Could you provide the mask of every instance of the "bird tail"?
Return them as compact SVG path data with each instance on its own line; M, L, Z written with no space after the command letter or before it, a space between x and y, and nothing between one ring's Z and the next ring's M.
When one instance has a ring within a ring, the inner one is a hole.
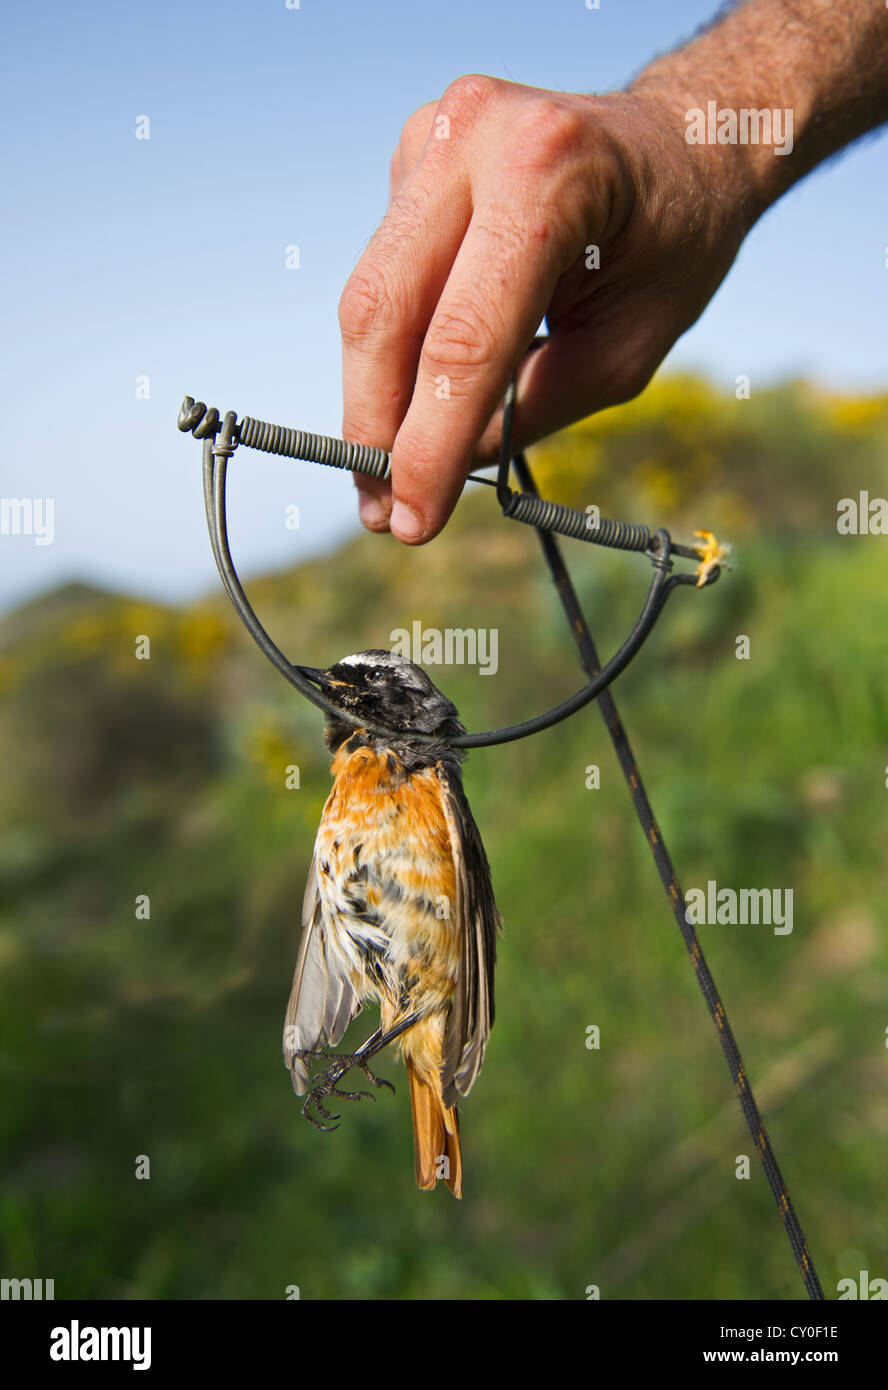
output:
M462 1197L462 1166L457 1107L445 1108L437 1076L433 1081L418 1072L412 1060L408 1058L407 1065L412 1111L416 1183L421 1190L433 1190L439 1179L444 1180L455 1197Z

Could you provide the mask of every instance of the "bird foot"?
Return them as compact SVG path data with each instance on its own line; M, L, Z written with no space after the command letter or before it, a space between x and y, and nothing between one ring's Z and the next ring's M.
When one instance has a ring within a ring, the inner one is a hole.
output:
M340 1116L329 1111L323 1103L325 1099L332 1097L357 1101L367 1097L375 1099L370 1091L350 1091L338 1089L338 1084L350 1069L358 1069L375 1088L386 1087L394 1093L395 1087L388 1081L375 1075L365 1057L359 1052L351 1054L336 1054L306 1051L297 1055L304 1057L323 1057L329 1064L310 1082L307 1096L301 1110L301 1115L321 1131L330 1132L338 1127L337 1123L325 1124L313 1114L312 1109L326 1121L338 1121Z

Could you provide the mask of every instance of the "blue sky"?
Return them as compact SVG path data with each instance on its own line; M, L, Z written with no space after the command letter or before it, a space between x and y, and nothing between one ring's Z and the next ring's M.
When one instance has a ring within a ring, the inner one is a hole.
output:
M385 209L389 159L405 117L463 72L478 71L534 85L580 91L613 89L712 15L716 0L603 0L597 12L580 0L451 0L442 5L403 0L302 0L298 11L281 0L8 5L2 20L4 82L1 97L7 214L0 241L5 271L4 307L2 496L55 498L55 542L36 547L32 537L0 536L0 606L7 607L71 577L169 600L193 596L217 585L202 514L198 445L174 429L180 399L188 392L221 408L338 435L341 404L337 303L342 286ZM755 229L728 280L702 319L674 349L666 365L696 367L726 385L743 371L757 384L801 373L838 386L885 389L888 289L888 142L880 134L818 172L789 194ZM232 466L232 546L244 574L293 563L357 527L348 478L243 451ZM283 517L288 504L300 506L302 528L287 531ZM300 269L285 269L286 246L300 247ZM140 115L150 116L150 141L134 138ZM135 398L139 375L150 377L150 400Z

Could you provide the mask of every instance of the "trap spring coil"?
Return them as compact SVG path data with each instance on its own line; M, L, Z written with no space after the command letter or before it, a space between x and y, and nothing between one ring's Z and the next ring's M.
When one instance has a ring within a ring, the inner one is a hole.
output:
M386 451L368 446L358 445L334 438L282 427L245 416L238 427L237 442L243 446L283 456L362 473L377 478L387 478L390 470L390 457Z
M594 526L590 526L590 516L574 508L548 501L532 494L514 492L503 509L503 516L548 531L553 531L570 538L584 540L589 538L585 533L594 529L594 542L603 546L647 553L651 547L652 536L646 526L603 518Z
M236 440L239 445L290 458L348 470L379 479L390 477L390 454L384 450L272 424L246 416L237 427ZM645 526L602 518L593 528L588 515L574 508L548 501L528 493L511 493L503 512L507 518L580 540L589 540L588 531L595 530L594 543L610 547L645 552L651 546L651 534Z
M602 518L593 526L585 512L540 498L524 454L511 455L515 396L514 379L506 393L496 492L504 516L534 527L590 682L567 701L535 719L504 729L452 739L455 747L488 746L527 736L554 724L596 698L672 911L682 936L723 1051L745 1119L810 1299L822 1302L824 1295L798 1218L747 1077L739 1049L694 926L687 921L683 895L609 686L641 647L675 586L696 584L694 574L670 574L673 555L699 560L697 550L674 544L667 531ZM211 545L223 584L251 635L279 671L314 704L342 720L345 712L332 706L272 642L249 603L234 568L227 540L226 491L227 462L239 445L384 478L389 475L390 459L386 451L272 425L246 417L238 424L233 411L221 419L217 410L186 396L179 414L178 428L203 441L203 488ZM641 614L627 640L603 669L554 533L579 540L646 554L655 571ZM696 587L706 587L720 576L717 564ZM507 484L513 466L523 491L515 493ZM395 732L361 722L364 727L390 738ZM413 740L427 742L425 735L411 733Z

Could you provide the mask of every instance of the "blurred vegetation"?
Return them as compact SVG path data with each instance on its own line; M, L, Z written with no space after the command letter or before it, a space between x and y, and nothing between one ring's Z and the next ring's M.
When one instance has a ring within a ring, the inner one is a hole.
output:
M208 600L179 611L73 585L12 613L0 625L0 1056L3 1181L0 1191L0 1273L55 1278L56 1298L280 1298L295 1283L304 1298L583 1298L590 1283L606 1298L801 1298L803 1289L737 1106L727 1070L595 708L534 739L471 755L465 784L487 845L506 927L500 950L497 1021L482 1078L462 1108L467 1197L415 1191L405 1074L390 1058L381 1067L399 1089L345 1110L339 1132L324 1136L302 1121L280 1058L280 1029L298 942L300 901L328 776L319 716L263 660L214 586ZM701 927L701 934L829 1296L842 1276L888 1275L884 1156L888 1140L885 798L888 734L884 584L887 537L836 535L836 502L846 495L888 496L888 397L847 400L796 382L740 401L695 378L661 378L636 402L593 418L534 451L543 494L668 528L680 540L702 525L734 543L738 565L711 590L679 592L648 646L615 692L683 886L793 887L794 933L779 938L763 927ZM455 667L432 672L474 730L507 723L548 706L580 684L570 640L531 531L501 522L488 489L472 489L441 539L417 552L365 535L337 553L249 583L250 599L285 652L316 665L389 640L395 627L498 627L498 676ZM623 637L649 579L641 560L571 544L568 555L603 653ZM735 1180L735 1155L751 1154L751 1180ZM751 660L734 659L737 634L750 636ZM601 789L585 790L585 768L600 765ZM151 1158L150 1182L134 1178L138 1155ZM366 1013L348 1036L356 1042L375 1026ZM600 1026L601 1050L586 1050L586 1027ZM300 766L301 789L286 790L286 767ZM136 638L150 636L150 660L135 660ZM140 894L150 895L150 920L135 917Z

